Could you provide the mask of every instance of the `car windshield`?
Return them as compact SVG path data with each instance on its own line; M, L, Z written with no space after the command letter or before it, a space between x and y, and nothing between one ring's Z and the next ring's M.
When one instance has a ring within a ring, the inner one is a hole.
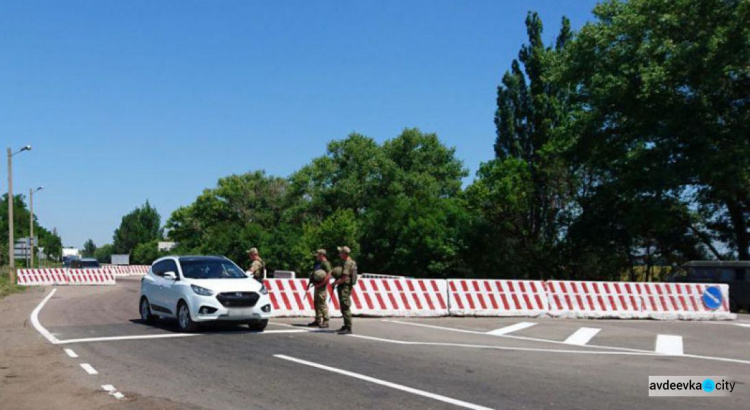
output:
M88 268L96 268L100 267L98 261L88 261L85 260L81 261L81 267Z
M229 261L215 260L181 260L182 273L185 278L194 279L243 279L247 278L244 272L233 263Z

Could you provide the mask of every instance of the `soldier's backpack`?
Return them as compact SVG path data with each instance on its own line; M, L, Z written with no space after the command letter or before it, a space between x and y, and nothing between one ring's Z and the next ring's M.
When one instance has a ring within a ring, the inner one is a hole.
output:
M356 262L352 261L353 265L354 265L352 270L351 281L351 286L352 286L356 285L358 278L358 271Z

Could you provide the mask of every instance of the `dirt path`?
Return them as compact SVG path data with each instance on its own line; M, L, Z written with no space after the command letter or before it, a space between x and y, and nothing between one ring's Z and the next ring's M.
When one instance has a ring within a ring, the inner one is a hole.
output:
M143 397L132 394L119 401L105 393L101 387L104 381L86 374L79 366L79 360L67 357L61 346L52 345L34 329L30 322L31 313L49 291L49 288L30 288L24 293L12 295L0 300L0 407L7 409L136 409L172 410L184 407L167 400Z

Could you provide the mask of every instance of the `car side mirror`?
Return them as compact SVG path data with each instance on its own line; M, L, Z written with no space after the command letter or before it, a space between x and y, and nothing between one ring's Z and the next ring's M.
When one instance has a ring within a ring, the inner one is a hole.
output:
M177 278L176 273L172 271L169 271L164 273L164 278L166 279L177 280Z

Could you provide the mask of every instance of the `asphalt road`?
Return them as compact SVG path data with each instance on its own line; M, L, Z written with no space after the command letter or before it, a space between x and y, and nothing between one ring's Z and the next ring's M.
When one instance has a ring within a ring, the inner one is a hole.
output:
M355 319L355 336L341 336L328 332L310 332L300 326L310 319L274 319L264 334L258 334L239 327L211 327L191 336L180 335L170 321L147 327L138 320L138 279L119 279L116 287L60 287L39 313L39 322L60 341L60 355L74 354L66 360L89 364L96 374L90 375L92 390L108 384L125 396L167 398L186 408L229 409L473 408L518 409L629 409L638 408L693 409L746 409L750 393L750 316L744 315L734 322L674 322L606 320L568 320L532 318ZM682 376L720 375L739 382L730 397L696 398L648 398L648 377L657 375ZM340 327L340 320L332 320L332 327Z

